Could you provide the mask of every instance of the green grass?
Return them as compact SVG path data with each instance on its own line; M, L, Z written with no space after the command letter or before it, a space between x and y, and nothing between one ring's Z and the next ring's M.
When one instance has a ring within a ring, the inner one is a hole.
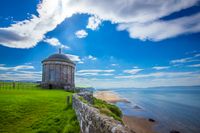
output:
M41 89L33 86L28 89L0 89L0 132L13 133L79 133L80 131L78 122L74 111L72 108L71 101L67 106L66 101L66 96L72 96L72 93L59 90L47 90Z
M86 100L81 96L79 96L79 101L80 99L83 103L88 104L88 101Z
M114 119L119 121L123 123L121 118L122 114L121 110L116 106L112 104L110 104L102 100L96 98L92 98L94 99L93 103L94 101L94 105L93 106L98 109L99 109L101 113L106 114L108 116L110 116L114 118Z

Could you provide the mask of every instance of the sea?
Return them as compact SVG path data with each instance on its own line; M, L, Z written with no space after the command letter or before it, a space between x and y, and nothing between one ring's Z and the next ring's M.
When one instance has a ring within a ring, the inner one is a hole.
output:
M168 133L173 130L179 131L181 133L200 133L200 86L193 87L168 87L146 88L135 88L111 89L111 91L115 92L122 97L127 99L130 102L119 102L115 104L122 110L124 115L141 117L149 119L149 118L153 119L157 121L154 127L153 127L156 132L161 133Z

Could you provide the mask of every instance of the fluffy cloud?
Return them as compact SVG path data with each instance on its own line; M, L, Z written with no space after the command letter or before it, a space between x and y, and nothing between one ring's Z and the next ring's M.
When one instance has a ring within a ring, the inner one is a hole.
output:
M81 57L77 55L67 54L66 54L71 60L80 64L83 64L85 61L90 60L94 61L98 59L97 58L91 55L83 57L84 58L79 58Z
M200 57L200 54L195 54L195 57Z
M12 67L7 67L3 65L4 66L0 66L0 71L14 71L23 70L30 69L34 69L34 66L26 65L20 65Z
M141 74L132 75L124 76L117 76L114 78L123 79L128 79L132 78L130 79L145 78L159 78L161 77L168 78L183 77L181 76L185 77L183 76L187 77L194 76L198 76L199 73L197 74L193 72L154 72L156 73Z
M110 69L106 70L96 69L89 69L87 70L81 70L77 71L76 76L80 77L93 76L110 76L115 75L112 73L116 70Z
M193 62L200 61L198 58L199 56L198 55L200 54L195 54L195 55L191 57L183 58L172 60L169 62L172 64L180 64L184 63Z
M193 58L183 58L179 59L176 59L169 62L173 64L179 63L182 63L191 62L191 59Z
M96 72L87 72L81 73L83 72L78 72L77 71L76 76L97 76L99 74Z
M161 21L160 18L170 15L172 13L188 8L197 4L198 0L160 0L162 1L152 0L148 1L142 0L123 0L119 1L113 0L52 0L42 0L37 7L38 16L32 15L31 19L22 21L15 24L13 24L8 27L0 28L0 44L8 47L19 48L27 48L34 47L39 42L44 39L46 33L55 29L57 25L64 21L65 19L70 17L74 14L80 13L89 14L96 16L103 21L107 20L121 25L118 26L118 30L127 30L132 38L138 38L143 40L148 39L156 41L172 37L182 34L200 32L199 19L199 14L168 21ZM95 29L95 26L88 26L91 28ZM85 35L79 37L84 37L87 35L83 32ZM162 29L167 26L168 28Z
M80 30L75 33L75 34L77 37L78 38L83 38L87 37L88 33L84 30Z
M186 72L183 76L183 74L178 74L182 76L171 77L169 78L163 77L155 78L151 78L147 80L144 78L139 79L133 78L135 79L129 78L121 79L123 78L115 79L104 79L96 78L90 77L92 78L80 77L76 77L76 85L78 85L83 86L81 85L89 86L93 86L93 87L102 89L103 88L131 88L135 87L140 88L149 87L168 86L188 86L199 85L200 78L199 73L194 73L186 74Z
M69 47L65 45L64 45L56 38L48 38L44 39L44 41L45 42L53 46L59 47L67 49L69 49Z
M88 19L88 23L86 27L87 28L93 30L97 30L99 27L101 23L102 22L100 18L96 16L92 16Z
M76 73L76 76L85 76L83 77L88 76L111 76L115 74L110 73L98 73L94 72L96 73L92 72L90 73Z
M120 64L111 64L111 66L118 66Z
M194 64L192 65L187 65L190 67L200 67L200 64Z
M15 73L11 72L1 73L0 75L0 79L3 80L7 80L22 81L41 81L42 76L42 72L40 71L20 71L16 72L13 72Z
M143 70L144 69L135 68L133 69L125 70L122 72L130 74L135 74Z
M68 58L69 56L70 60L74 61L75 62L82 62L79 56L70 54L66 54Z
M103 72L106 73L110 73L116 71L113 69L104 70L98 69L90 69L86 70L80 70L76 72L81 73L99 73Z
M43 72L39 71L31 71L36 68L33 67L35 66L27 65L19 65L11 67L8 67L4 65L3 65L1 66L0 67L0 71L1 71L0 75L0 79L3 80L13 80L18 81L22 80L31 81L40 81L41 79L41 73Z
M87 58L86 56L87 59L95 61L93 60L97 60L97 58L91 55L90 54Z
M152 67L152 69L159 70L168 69L170 67L168 66L154 66L156 67Z
M143 22L141 23L152 21L161 18L170 14L192 6L196 4L199 0L181 0L177 2L176 0L161 1L153 0L149 1L141 0L140 1L136 0L127 0L123 1L109 0L100 0L102 1L96 0L86 0L88 1L80 0L73 0L68 3L70 7L77 8L77 11L83 13L95 14L99 17L104 20L108 20L116 23L120 23L139 22Z
M191 33L195 33L200 31L200 22L198 21L200 18L200 13L190 16L186 17L184 17L173 20L165 21L161 21L161 20L144 23L135 23L121 24L118 26L118 30L127 30L132 38L138 38L142 40L149 40L158 41L169 38L178 36L178 35ZM165 28L166 27L168 28Z
M57 27L57 25L61 23L66 17L70 17L72 15L69 11L67 12L63 10L65 8L63 4L64 4L61 0L57 0L53 1L49 0L44 0L38 4L37 8L38 16L32 15L31 19L22 21L12 25L8 27L0 28L0 44L4 45L4 46L16 48L29 48L33 47L45 37L44 35L48 32L51 31Z

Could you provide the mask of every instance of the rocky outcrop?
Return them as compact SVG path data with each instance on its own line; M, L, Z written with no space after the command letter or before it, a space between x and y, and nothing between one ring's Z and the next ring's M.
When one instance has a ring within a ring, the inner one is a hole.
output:
M80 125L81 131L83 133L128 133L126 129L122 123L113 119L113 118L100 113L99 110L91 106L90 101L86 103L80 100L79 95L80 94L74 94L73 97L73 107L75 111ZM80 95L87 101L91 98L87 93L81 93Z

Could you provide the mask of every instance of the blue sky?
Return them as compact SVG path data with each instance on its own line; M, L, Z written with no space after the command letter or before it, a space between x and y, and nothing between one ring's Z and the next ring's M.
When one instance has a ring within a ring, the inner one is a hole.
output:
M77 64L76 73L76 84L102 88L139 87L166 86L178 86L199 85L200 81L200 12L199 0L181 0L177 2L176 0L160 1L152 0L151 3L146 3L142 0L139 2L135 0L125 1L120 2L115 0L106 1L106 0L99 1L93 0L84 1L58 0L57 1L45 0L41 2L38 0L31 1L23 0L18 1L2 0L0 6L0 80L32 80L36 81L41 80L41 61L50 55L58 52L58 48L62 47L62 52L70 57ZM114 6L110 7L111 3Z

